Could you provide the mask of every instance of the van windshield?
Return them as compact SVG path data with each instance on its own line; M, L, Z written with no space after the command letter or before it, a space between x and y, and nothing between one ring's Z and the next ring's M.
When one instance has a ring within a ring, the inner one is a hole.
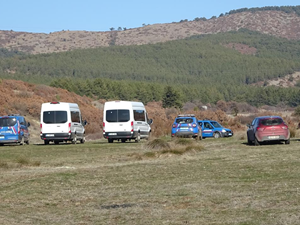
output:
M106 121L109 122L127 122L131 119L130 118L129 110L107 110L106 113Z
M0 127L6 127L13 126L17 123L17 119L15 118L0 118Z
M47 124L62 123L66 123L67 121L67 111L44 111L43 114L43 122Z

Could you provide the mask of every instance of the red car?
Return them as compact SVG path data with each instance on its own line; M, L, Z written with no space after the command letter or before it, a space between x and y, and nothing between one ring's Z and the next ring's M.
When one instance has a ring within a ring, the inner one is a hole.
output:
M287 125L280 116L263 116L261 117L256 117L248 127L247 134L248 144L251 145L253 144L257 146L258 145L263 142L278 141L284 141L285 144L290 144L290 134L289 129Z

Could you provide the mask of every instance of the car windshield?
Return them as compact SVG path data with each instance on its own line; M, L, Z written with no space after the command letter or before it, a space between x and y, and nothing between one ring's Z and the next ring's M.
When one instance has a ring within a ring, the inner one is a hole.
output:
M0 118L0 127L5 127L14 126L16 124L17 120L16 118Z
M284 122L283 121L281 118L267 118L269 119L264 119L260 121L260 124L267 126L270 126L279 125Z
M221 126L218 122L214 121L211 121L211 124L216 128L222 128L222 124Z
M176 121L177 124L182 124L193 123L193 119L191 118L177 118Z

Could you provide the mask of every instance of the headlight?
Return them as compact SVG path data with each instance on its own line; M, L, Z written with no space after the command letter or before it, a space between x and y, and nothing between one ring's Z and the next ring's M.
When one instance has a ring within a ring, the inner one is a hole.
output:
M222 129L222 132L225 133L227 131L224 129Z

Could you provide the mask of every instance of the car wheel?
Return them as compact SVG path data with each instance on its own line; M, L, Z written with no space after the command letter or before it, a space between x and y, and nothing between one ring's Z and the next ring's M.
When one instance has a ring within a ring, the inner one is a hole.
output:
M44 144L47 145L49 144L49 140L44 140Z
M22 137L20 144L20 145L24 145L24 137Z
M285 144L290 144L290 139L289 139L285 141Z
M29 145L30 141L29 143L29 138L28 140L24 142L28 145Z
M135 140L136 143L140 142L141 136L140 138L140 133L138 131L138 134Z
M77 142L77 136L75 135L72 141L73 144L76 144Z
M126 139L121 139L121 142L124 143L126 142Z
M109 143L113 143L113 139L110 139L109 137L108 142Z
M54 144L57 145L59 144L59 141L54 141Z
M247 137L248 145L252 145L253 143L250 139L248 135Z
M259 146L260 144L260 143L257 139L256 137L254 141L255 146Z
M213 136L215 137L213 138L220 138L220 133L219 132L215 132Z
M85 142L85 134L80 141L81 144L84 144Z

